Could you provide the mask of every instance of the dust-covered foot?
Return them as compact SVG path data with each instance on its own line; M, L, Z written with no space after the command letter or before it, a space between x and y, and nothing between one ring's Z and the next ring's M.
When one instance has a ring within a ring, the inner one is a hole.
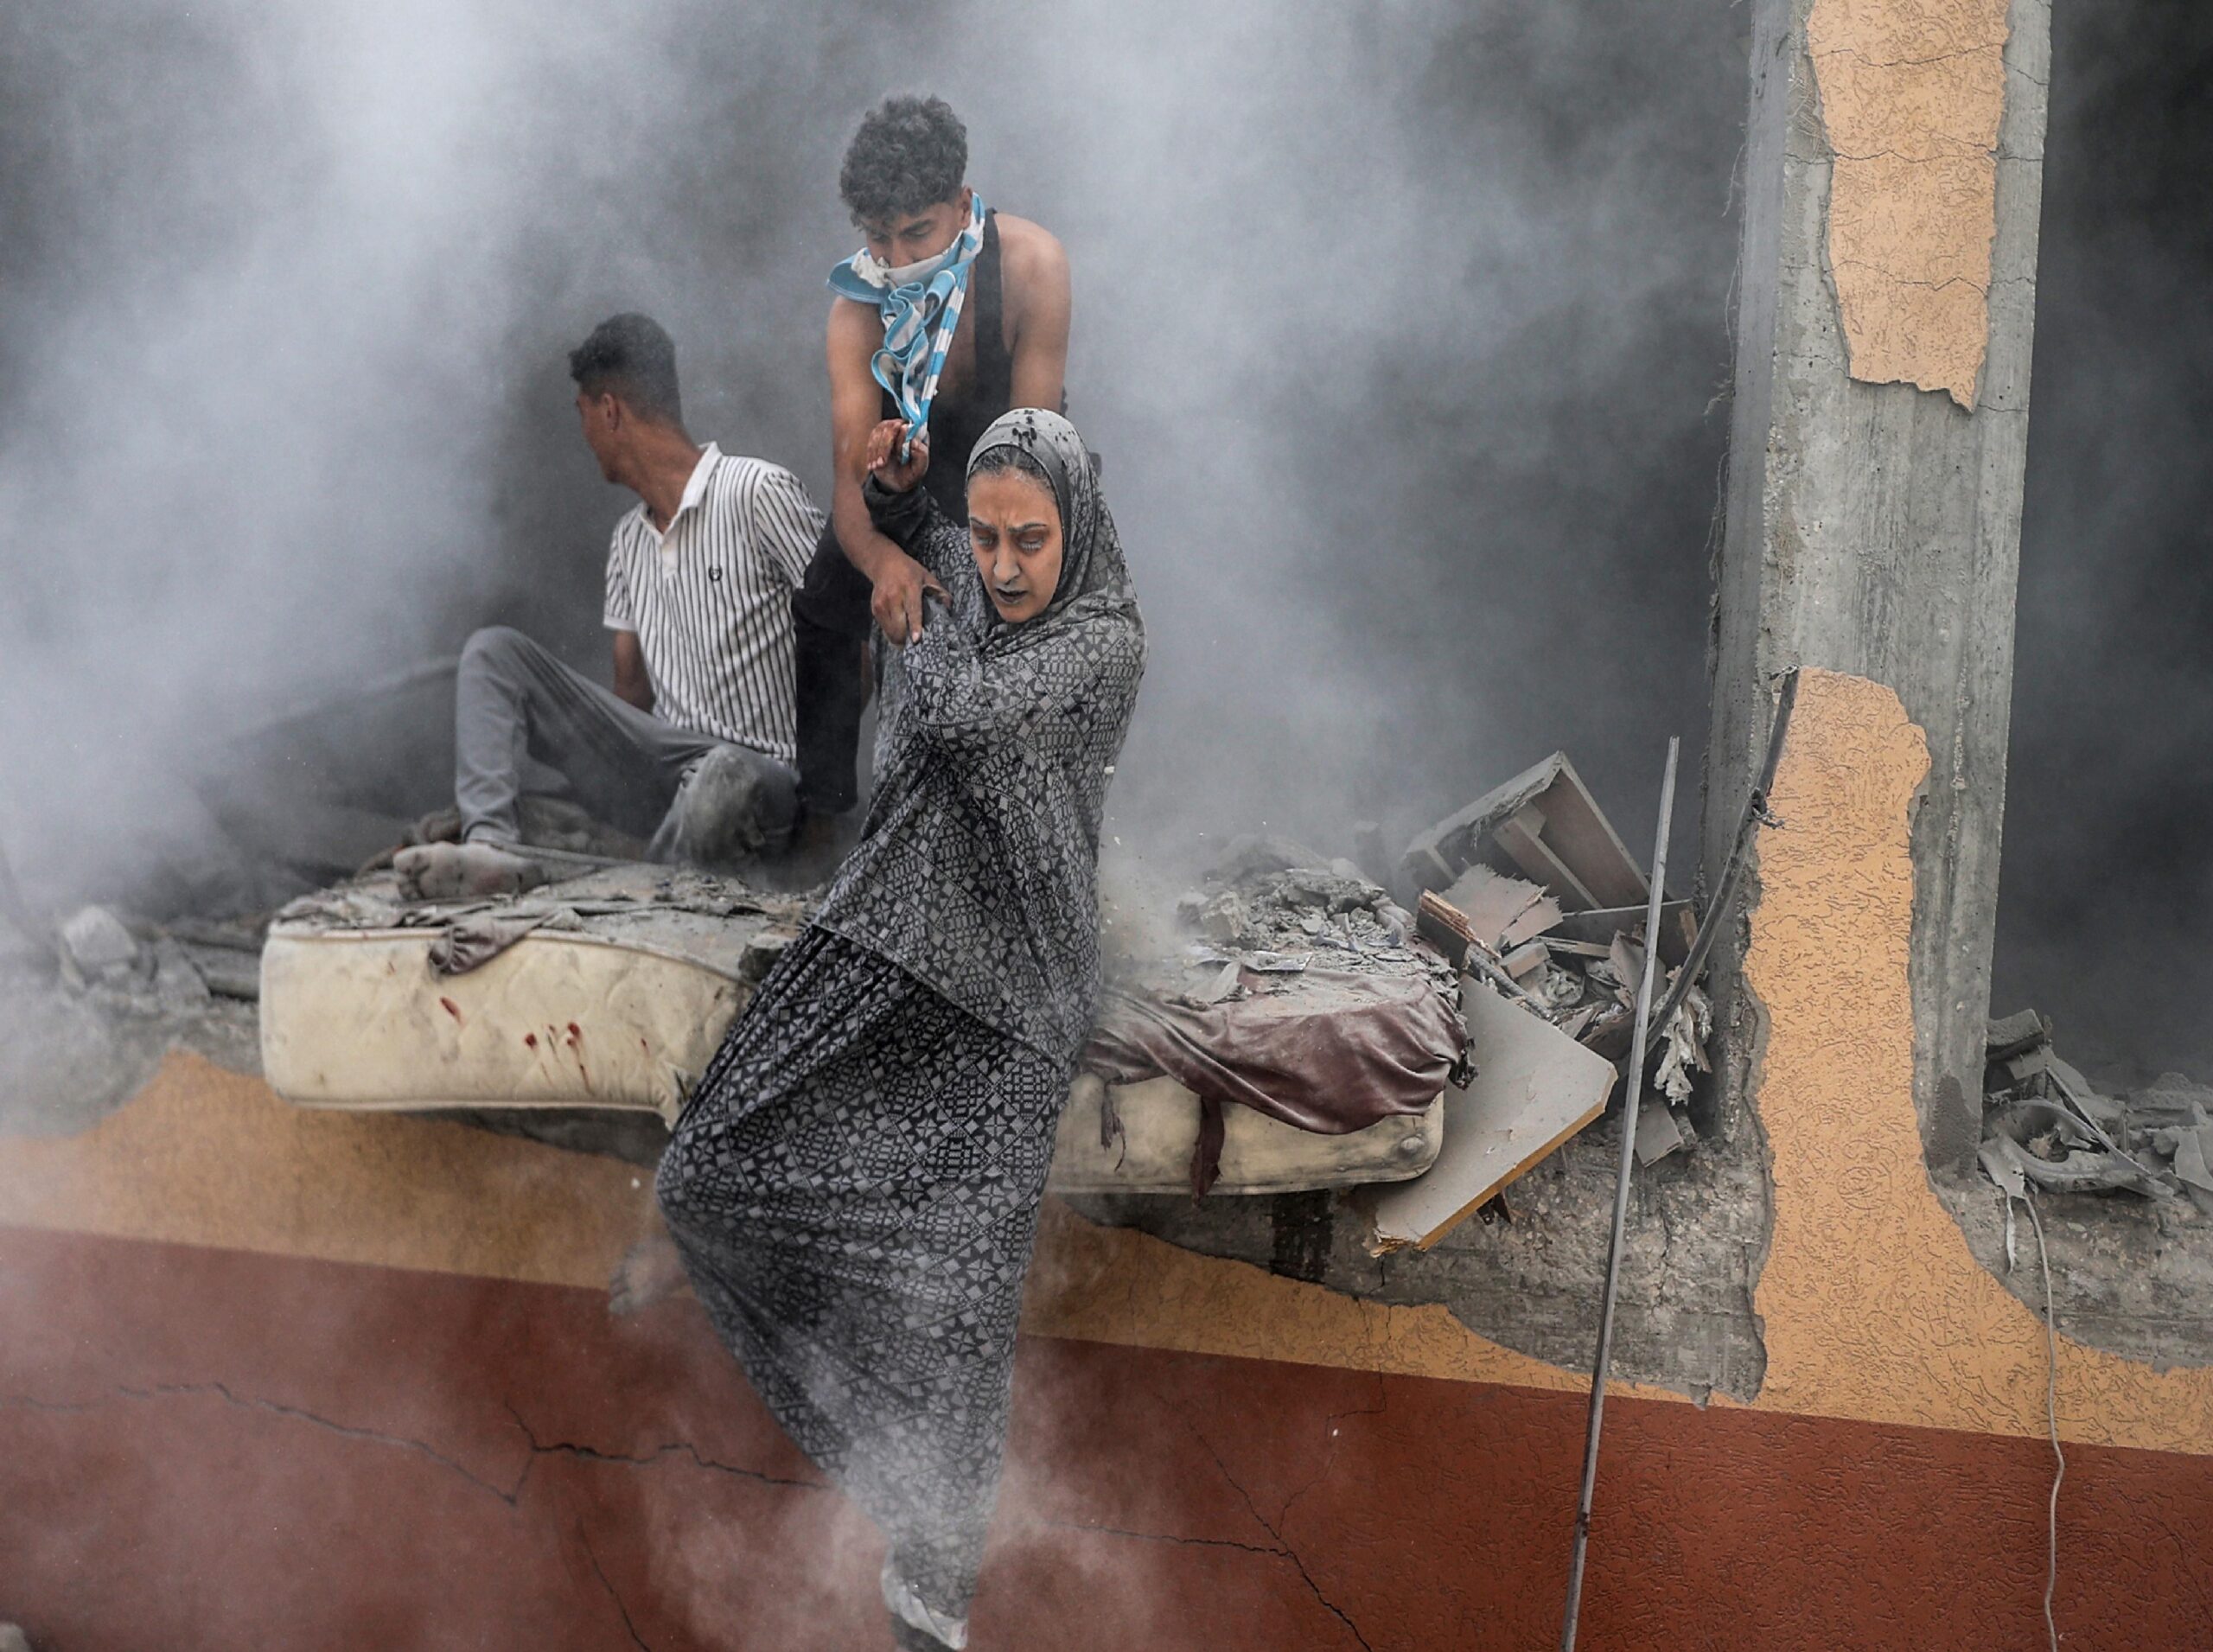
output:
M657 1234L635 1243L618 1264L609 1281L609 1313L621 1316L635 1313L665 1298L689 1293L689 1283L674 1242L664 1234Z
M545 882L545 872L536 863L520 855L486 842L480 841L457 844L431 843L401 850L392 863L402 894L411 899L446 900L520 893Z
M902 1652L952 1652L948 1644L925 1630L909 1624L896 1614L891 1614L889 1620L894 1645Z

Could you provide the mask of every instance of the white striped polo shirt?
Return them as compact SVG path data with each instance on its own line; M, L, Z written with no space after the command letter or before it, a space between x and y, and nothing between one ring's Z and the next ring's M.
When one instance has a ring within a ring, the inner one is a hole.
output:
M824 521L797 479L785 469L752 458L724 455L707 444L665 533L655 533L642 502L622 517L614 530L607 568L604 623L610 630L636 632L654 696L654 714L673 724L750 748L788 763L795 761L796 705L791 594L802 582Z

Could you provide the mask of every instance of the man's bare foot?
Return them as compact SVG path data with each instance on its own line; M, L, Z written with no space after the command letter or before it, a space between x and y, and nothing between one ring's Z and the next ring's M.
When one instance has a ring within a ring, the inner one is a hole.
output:
M690 1292L689 1282L674 1242L664 1234L656 1234L633 1245L618 1264L609 1281L609 1311L612 1315L625 1316L638 1312L659 1301Z
M402 895L413 899L445 900L522 892L546 881L544 869L525 857L484 841L456 844L436 843L405 848L394 856L393 864Z

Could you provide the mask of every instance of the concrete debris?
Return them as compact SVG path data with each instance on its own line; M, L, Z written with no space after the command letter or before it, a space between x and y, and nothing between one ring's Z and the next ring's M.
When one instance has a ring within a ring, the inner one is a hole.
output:
M1215 973L1226 963L1263 975L1294 975L1310 968L1368 973L1402 973L1443 967L1432 955L1410 948L1415 922L1378 883L1317 860L1294 866L1280 864L1297 847L1279 839L1241 838L1207 876L1207 890L1187 893L1175 903L1178 927L1205 937L1183 951L1185 968Z
M1418 932L1453 961L1609 1061L1623 1061L1632 1044L1635 996L1642 972L1649 885L1565 755L1557 753L1413 839L1400 858L1400 877L1415 895ZM1679 1107L1691 1097L1695 1075L1711 1071L1705 1047L1712 1032L1712 1010L1704 994L1693 987L1668 1027L1654 1030L1658 1083L1670 1107ZM1667 901L1661 906L1659 943L1665 993L1696 934L1696 916L1688 901ZM1686 1126L1673 1116L1642 1132L1655 1158L1684 1144Z
M250 1002L258 1000L259 994L259 948L250 953L181 941L175 942L211 993L220 997Z
M2053 1049L2051 1023L2031 1010L1990 1022L1985 1075L1984 1137L1980 1160L1994 1183L2018 1197L2027 1183L2046 1190L2097 1193L2123 1191L2213 1215L2213 1093L2170 1074L2128 1096L2107 1096Z
M112 979L131 970L140 960L140 945L127 926L112 909L95 904L80 909L62 922L58 932L64 973L73 973L80 983Z
M1599 946L1601 956L1615 934L1627 931L1641 931L1647 915L1643 903L1631 907L1607 909L1565 915L1553 934L1562 940ZM1670 900L1662 904L1661 923L1662 963L1673 966L1684 962L1697 931L1697 917L1692 904L1688 900Z
M190 1015L207 1006L212 997L210 987L196 965L180 943L167 936L158 938L152 946L155 998L161 1014L177 1016Z
M1640 1107L1634 1145L1637 1164L1646 1166L1680 1150L1687 1145L1687 1134L1668 1105L1648 1098Z
M1987 1029L1987 1059L2001 1062L2039 1047L2049 1047L2052 1036L2051 1024L2032 1009L2025 1009L2008 1017L1990 1021Z

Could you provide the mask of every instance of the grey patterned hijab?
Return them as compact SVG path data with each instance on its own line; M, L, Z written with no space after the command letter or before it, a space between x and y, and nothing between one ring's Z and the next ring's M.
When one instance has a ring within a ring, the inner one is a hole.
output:
M1031 635L1071 624L1126 606L1134 610L1135 595L1129 581L1115 526L1105 501L1092 458L1073 424L1059 413L1043 410L1017 409L1001 416L979 437L969 460L968 476L973 480L989 456L1000 450L1013 449L1043 474L1055 496L1062 526L1063 552L1059 583L1047 608L1037 617L1006 630Z
M1074 427L1055 412L1022 410L1000 418L979 438L971 462L1008 446L1025 456L1050 483L1062 520L1061 581L1036 618L1010 626L992 608L964 526L950 520L920 487L890 495L872 482L864 490L876 524L944 584L953 609L927 616L921 637L885 659L877 756L877 790L862 840L840 871L813 922L903 967L958 1007L1071 1068L1088 1034L1097 984L1096 858L1106 788L1133 710L1145 654L1143 626L1115 529L1089 456Z

